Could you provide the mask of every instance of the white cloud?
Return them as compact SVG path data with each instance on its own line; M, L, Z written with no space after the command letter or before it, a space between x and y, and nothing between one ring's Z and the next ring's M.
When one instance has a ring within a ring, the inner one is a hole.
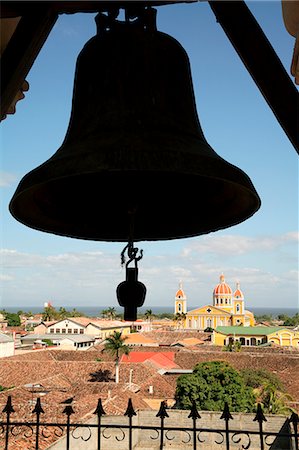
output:
M226 235L189 241L184 250L179 246L170 254L159 252L145 255L139 263L139 280L145 284L148 290L146 304L151 305L172 305L175 293L181 280L190 305L202 305L211 302L213 289L219 281L219 276L223 271L228 283L234 289L237 281L241 282L241 288L249 301L249 305L272 306L287 305L295 307L298 296L298 274L291 258L280 258L279 267L271 262L283 252L287 255L294 251L298 235L292 232L280 236L250 237ZM24 300L30 305L37 303L41 305L50 297L55 304L88 305L102 305L117 304L115 292L117 285L125 279L125 267L121 268L119 252L111 253L104 251L69 252L47 255L20 252L15 249L3 249L0 256L2 256L3 281L13 281L9 283L3 283L3 300L6 304L13 302L19 306ZM226 259L226 252L238 257Z
M17 177L14 174L6 172L0 171L0 187L8 187L12 185L15 181Z
M295 231L291 232L289 232L283 235L282 238L283 240L288 241L299 242L299 232Z
M10 281L14 279L12 276L8 275L0 274L0 281Z
M256 251L272 251L288 243L298 243L298 232L290 232L282 235L250 237L237 235L204 236L199 239L192 242L189 246L184 248L182 254L183 256L187 257L195 252L201 254L205 253L229 257L237 256Z

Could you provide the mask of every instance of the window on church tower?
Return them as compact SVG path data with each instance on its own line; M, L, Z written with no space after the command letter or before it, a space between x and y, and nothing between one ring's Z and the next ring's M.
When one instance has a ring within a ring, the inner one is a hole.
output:
M241 305L237 304L236 309L237 312L240 312L240 306Z

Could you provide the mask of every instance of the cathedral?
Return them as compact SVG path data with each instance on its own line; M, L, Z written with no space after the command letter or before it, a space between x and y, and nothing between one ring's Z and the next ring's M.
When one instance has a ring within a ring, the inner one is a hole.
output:
M209 304L189 311L187 311L187 298L182 288L182 284L180 283L179 289L176 293L175 298L175 314L185 314L184 327L186 329L196 329L203 330L207 328L212 328L214 329L219 326L254 326L255 322L253 313L245 309L244 300L244 296L240 288L239 282L237 283L235 292L233 292L230 286L225 282L225 278L223 274L221 274L219 284L216 285L213 291L213 304Z

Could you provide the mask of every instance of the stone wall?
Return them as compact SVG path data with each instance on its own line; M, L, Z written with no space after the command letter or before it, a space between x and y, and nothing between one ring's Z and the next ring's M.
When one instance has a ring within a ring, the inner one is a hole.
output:
M164 431L164 448L175 450L184 450L193 449L192 419L188 418L189 411L173 410L168 410L169 417L164 419L164 427L189 427L191 431ZM230 429L239 434L232 439L233 433L230 434L230 448L234 450L245 448L252 450L260 450L260 441L258 435L250 435L250 443L245 431L259 431L259 422L253 422L254 414L235 413L229 423ZM129 449L128 440L129 430L122 428L104 428L101 438L101 450L125 450ZM132 442L134 450L155 450L160 448L160 432L153 430L137 430L132 431ZM97 432L96 428L85 429L81 428L74 432L70 442L70 448L78 450L97 450ZM197 432L197 449L225 450L225 433L209 432ZM200 411L201 418L196 421L198 428L207 429L225 429L225 421L220 419L221 413ZM132 418L132 423L137 426L160 427L162 420L156 417L157 411L143 410L138 412L136 416ZM267 416L267 421L263 425L264 431L269 432L287 431L288 427L285 416ZM266 448L270 450L291 450L295 448L287 438L279 437L275 439L268 437ZM103 416L101 425L128 425L129 421L128 417L118 416ZM48 448L52 450L65 450L66 446L65 436ZM97 424L97 419L93 418L87 423Z

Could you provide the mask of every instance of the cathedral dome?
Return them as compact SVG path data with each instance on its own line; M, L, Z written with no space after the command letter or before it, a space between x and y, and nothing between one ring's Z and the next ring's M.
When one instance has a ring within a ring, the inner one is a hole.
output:
M220 278L220 282L214 289L214 290L213 294L217 296L218 295L232 295L232 290L230 286L225 282L225 279L223 274L221 274Z

